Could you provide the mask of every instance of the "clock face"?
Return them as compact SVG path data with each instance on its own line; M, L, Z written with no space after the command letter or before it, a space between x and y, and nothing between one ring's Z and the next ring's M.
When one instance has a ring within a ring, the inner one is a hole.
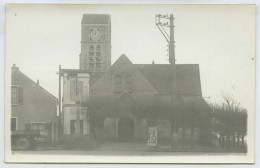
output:
M91 40L97 41L98 40L101 38L101 33L97 28L93 28L90 32L90 36Z

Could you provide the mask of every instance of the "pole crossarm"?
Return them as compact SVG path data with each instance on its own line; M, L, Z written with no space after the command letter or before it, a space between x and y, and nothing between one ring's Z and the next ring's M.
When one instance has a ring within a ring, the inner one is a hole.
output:
M165 29L162 27L163 30L169 39L170 42L170 37L167 33Z
M168 42L170 42L170 39L168 34L164 33L160 27L159 28L158 24L156 24L158 28L161 32L167 41Z
M156 25L165 38L168 43L169 49L169 60L170 64L174 64L175 66L175 51L174 46L175 48L174 33L173 31L174 27L175 27L173 22L174 18L172 14L169 16L170 15L165 15L157 14L159 15L155 15L155 21ZM169 34L166 30L165 27L169 28Z
M169 27L171 26L167 23L169 22L165 22L163 23L161 22L161 18L164 19L170 20L169 19L171 18L167 16L169 15L163 15L159 14L157 15L156 15L155 19L156 25L167 41L168 42L170 42L170 37L169 32L168 34L164 28L165 27Z

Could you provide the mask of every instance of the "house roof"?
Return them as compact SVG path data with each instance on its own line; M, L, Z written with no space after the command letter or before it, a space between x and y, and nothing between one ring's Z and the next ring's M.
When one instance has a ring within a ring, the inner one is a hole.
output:
M38 86L38 87L43 93L47 95L51 98L55 100L57 103L58 101L58 99L53 95L49 92L43 88L37 83L35 82L30 78L20 71L18 67L13 66L12 69L12 78L15 77L15 74L20 76L22 77L31 83L32 83L32 86Z
M110 22L110 15L106 14L83 14L82 20L81 24L109 24Z
M185 95L201 96L202 95L201 91L201 87L199 69L199 65L197 64L177 64L176 67L177 89L178 94ZM169 64L134 64L139 70L158 91L161 94L167 94L171 93L172 87L172 80L171 65Z

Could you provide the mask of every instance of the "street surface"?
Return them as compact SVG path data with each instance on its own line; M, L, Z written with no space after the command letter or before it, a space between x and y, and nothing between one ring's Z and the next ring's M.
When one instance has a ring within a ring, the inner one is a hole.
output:
M228 152L224 152L222 148L196 146L193 148L186 146L187 147L182 147L180 146L176 149L171 150L170 146L162 146L162 145L157 148L152 149L152 148L146 146L146 144L142 143L113 143L105 142L105 143L95 148L85 148L83 147L67 149L60 147L46 147L40 146L34 151L13 151L14 154L27 154L46 155L44 154L51 155L106 155L112 155L139 156L166 155L164 156L175 155L220 155L227 154L231 151Z

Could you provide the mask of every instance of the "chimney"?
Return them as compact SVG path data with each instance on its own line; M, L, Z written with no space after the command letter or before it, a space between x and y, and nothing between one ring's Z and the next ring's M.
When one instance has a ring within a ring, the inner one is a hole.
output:
M154 59L152 63L153 64L155 64Z
M39 79L37 79L37 86L39 86Z
M13 72L20 69L19 68L19 67L16 66L16 64L13 64L12 68L12 72Z

